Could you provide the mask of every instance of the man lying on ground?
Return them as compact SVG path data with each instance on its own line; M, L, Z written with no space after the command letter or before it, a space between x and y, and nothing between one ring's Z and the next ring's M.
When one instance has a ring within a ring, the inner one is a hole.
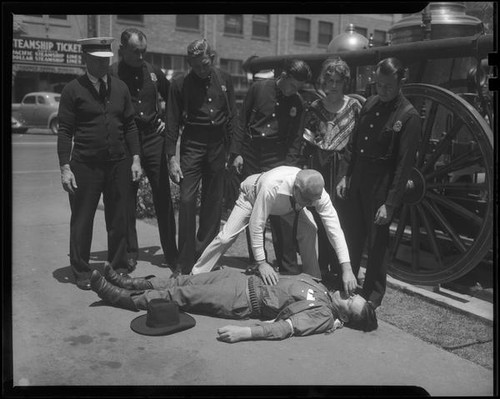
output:
M195 275L180 275L175 278L149 276L145 278L134 278L118 274L107 264L104 269L105 279L96 269L91 275L91 288L104 301L114 306L136 311L147 310L151 300L160 298L175 302L183 311L230 319L258 319L272 322L251 326L240 326L228 325L218 329L218 340L231 343L247 340L279 340L293 336L302 336L330 332L344 324L352 328L368 331L372 331L378 327L374 308L360 295L345 295L340 291L329 291L318 279L304 273L297 275L282 275L275 285L266 285L260 275L247 275L236 269L227 268Z

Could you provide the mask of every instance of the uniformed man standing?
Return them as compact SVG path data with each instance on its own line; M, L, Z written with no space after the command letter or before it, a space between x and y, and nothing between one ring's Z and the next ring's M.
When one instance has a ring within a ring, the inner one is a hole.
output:
M376 86L378 94L369 98L365 103L360 113L360 119L347 147L346 160L346 167L341 173L342 177L337 187L337 194L342 198L348 197L344 227L354 274L358 274L363 250L367 239L368 257L362 295L376 307L380 305L386 289L387 264L384 259L388 248L390 223L395 210L401 203L407 181L415 161L415 155L421 133L421 121L417 111L401 92L404 81L405 70L400 61L395 58L388 58L380 61L376 68Z
M176 240L176 227L171 196L170 183L166 156L165 123L160 104L160 96L167 101L170 84L161 69L152 65L144 60L144 56L147 50L147 38L143 32L135 28L128 28L122 32L119 51L120 61L111 66L110 73L127 83L135 110L135 121L138 127L141 150L141 162L150 183L157 220L160 239L164 260L163 266L168 267L174 265L178 254ZM128 227L128 253L129 271L133 271L137 263L139 245L136 228L136 214L138 182L131 182L130 189Z
M285 64L282 71L276 79L267 79L254 82L247 93L240 118L240 130L231 147L231 152L238 155L233 164L237 170L242 170L244 178L256 173L265 172L281 165L298 166L300 160L299 154L302 137L301 124L304 112L303 102L298 92L311 77L311 71L307 63L301 60L288 60ZM270 221L276 258L281 273L289 273L296 274L300 273L297 263L297 252L292 226L279 216L270 216ZM250 257L253 261L251 249L249 248ZM247 242L249 240L247 229Z
M127 268L126 239L127 192L130 180L137 181L141 178L141 169L137 128L134 121L134 111L129 91L124 82L107 74L110 60L113 55L111 48L112 38L91 38L80 40L83 60L88 73L69 82L62 91L58 114L59 124L57 148L61 173L61 179L64 190L68 192L71 210L70 233L70 263L78 287L85 290L90 290L90 277L92 270L89 265L94 216L102 192L108 240L108 255L107 260L114 269ZM133 161L131 166L128 154L131 154Z
M167 153L169 160L169 169L172 180L180 185L179 234L178 240L179 254L177 265L174 274L189 274L195 262L207 246L219 232L222 210L226 156L225 143L233 134L236 112L233 86L231 76L213 66L215 55L206 39L198 39L187 46L187 56L191 72L172 81L167 104ZM196 230L196 218L197 194L201 181L202 187L198 232ZM176 155L176 147L180 127L183 127L180 149L180 165Z

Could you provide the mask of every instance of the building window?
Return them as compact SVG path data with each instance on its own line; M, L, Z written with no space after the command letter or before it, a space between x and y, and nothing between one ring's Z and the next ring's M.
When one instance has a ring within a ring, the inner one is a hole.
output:
M117 19L120 21L143 23L144 23L144 16L142 15L117 15Z
M387 39L387 32L378 30L374 30L373 41L373 46L375 47L382 46L386 45Z
M367 28L363 28L363 27L356 26L355 29L355 31L363 36L368 39L368 33Z
M150 63L162 69L169 79L174 73L185 72L189 70L189 66L187 62L187 57L183 55L166 54L150 52L145 53L145 60Z
M224 26L224 33L229 34L243 35L243 15L241 14L238 14L234 15L225 15Z
M320 45L324 45L328 46L331 41L333 37L333 23L321 21L319 21L318 32L318 44Z
M194 30L200 31L200 16L198 15L176 15L176 28Z
M54 19L67 20L67 15L49 15L49 18Z
M252 36L255 37L270 38L270 14L255 14L252 18Z
M228 59L220 58L220 68L230 74L232 78L233 85L235 90L239 90L246 89L248 85L247 78L245 73L242 67L243 63L241 60Z
M178 55L172 55L170 56L171 68L175 71L188 71L189 69L189 65L187 61L187 57L186 56Z
M295 42L302 43L309 43L310 41L310 24L311 24L309 19L301 18L295 18L295 33L294 38Z

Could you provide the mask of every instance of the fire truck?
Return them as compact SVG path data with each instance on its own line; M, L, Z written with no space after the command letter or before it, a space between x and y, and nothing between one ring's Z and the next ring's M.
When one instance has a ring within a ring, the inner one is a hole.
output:
M356 33L351 25L345 33L333 39L326 53L256 57L248 58L243 67L255 76L272 70L276 76L287 59L298 58L308 62L313 72L313 86L319 74L321 65L326 58L338 56L347 62L351 70L352 83L348 93L364 102L367 97L375 93L374 68L379 61L388 57L396 57L404 63L408 71L403 93L420 113L422 124L420 142L411 176L406 186L403 204L395 213L391 226L391 241L389 251L389 274L397 279L414 284L435 285L450 282L468 273L481 262L492 262L494 214L494 137L495 115L493 111L493 95L488 86L489 79L494 77L495 69L488 63L489 55L496 51L493 35L485 33L483 23L477 18L466 15L464 3L430 3L422 12L404 17L390 29L390 43L380 47L373 47L370 40Z

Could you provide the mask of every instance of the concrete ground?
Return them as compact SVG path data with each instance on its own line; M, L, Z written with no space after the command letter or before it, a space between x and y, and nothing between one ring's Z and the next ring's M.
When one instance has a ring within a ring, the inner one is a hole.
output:
M129 386L134 395L133 386L172 387L246 385L301 386L420 387L432 396L491 396L495 394L493 371L480 366L423 341L382 321L377 331L365 333L344 328L332 334L297 337L275 342L265 341L226 344L216 340L216 329L227 324L250 325L255 321L231 321L195 314L196 326L184 332L168 336L150 337L137 334L130 329L130 322L145 312L133 312L107 306L91 291L81 291L75 286L70 272L68 255L70 210L67 197L60 187L59 173L52 173L46 178L47 184L37 185L35 174L14 175L12 246L12 385L16 387L91 386ZM139 220L137 226L141 250L138 267L133 276L170 273L158 266L161 260L157 228ZM106 254L106 235L103 211L98 209L95 220L91 265L102 270ZM226 261L233 267L242 267L245 254L228 252ZM171 387L170 393L180 392Z

